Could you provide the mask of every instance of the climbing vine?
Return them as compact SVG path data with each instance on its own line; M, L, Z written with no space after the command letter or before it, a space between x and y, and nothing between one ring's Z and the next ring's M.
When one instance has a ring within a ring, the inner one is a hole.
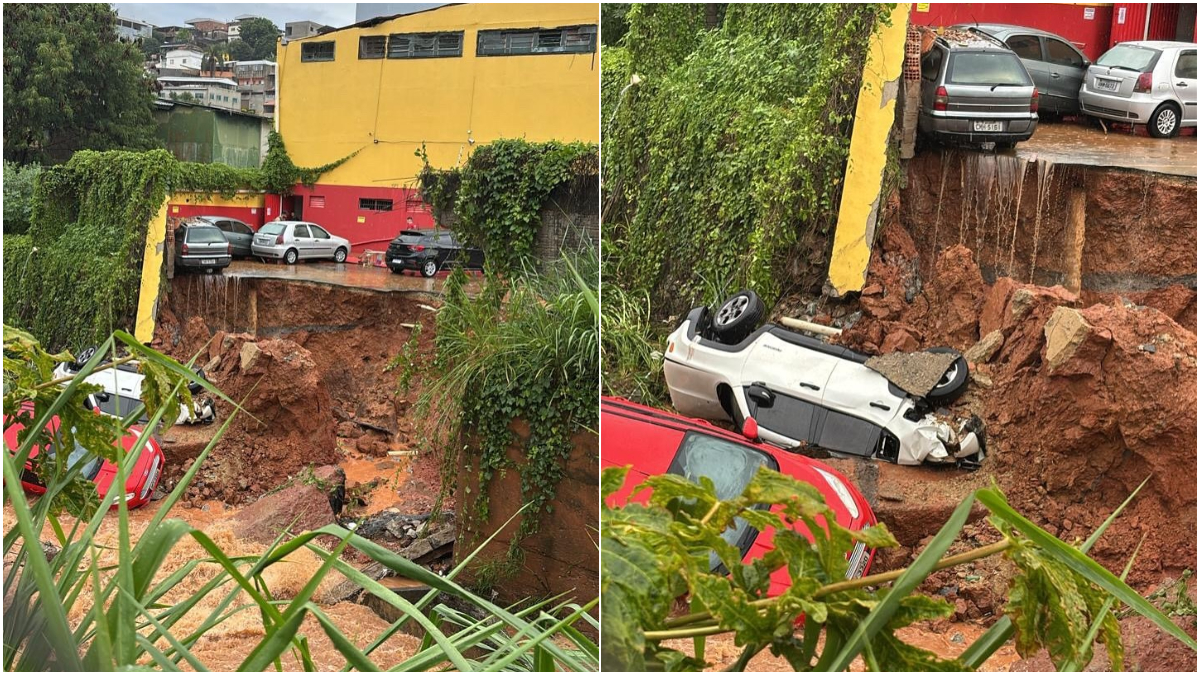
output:
M819 283L839 202L861 69L870 39L886 5L800 4L729 4L723 16L707 16L705 5L635 5L629 13L629 31L620 46L606 49L604 57L604 228L606 278L628 291L650 295L656 320L677 314L699 303L719 300L706 296L706 289L752 287L770 304L787 290Z
M282 135L275 131L271 131L268 137L268 152L262 164L263 186L268 192L285 195L290 193L297 183L311 188L322 175L337 168L355 156L358 151L327 164L311 168L303 168L295 165L287 151Z
M550 512L577 433L598 430L596 401L599 348L598 309L598 258L587 250L537 272L525 271L510 277L489 274L474 297L467 293L468 276L459 269L452 273L445 286L445 303L438 313L432 358L398 358L406 371L420 373L426 390L417 403L418 418L431 420L427 435L430 444L442 449L443 483L439 501L460 488L459 508L467 523L484 526L491 515L488 495L491 482L508 470L519 470L522 502L528 504L506 558L510 563L521 560L520 540L538 531L541 516ZM401 383L408 385L411 375L401 373ZM516 449L521 460L514 462L509 452ZM499 514L502 523L510 514ZM523 426L528 433L516 433Z
M315 181L320 173L341 164L348 158L314 169L298 169L287 156L279 134L272 134L271 149L262 169L235 168L222 164L182 163L165 150L137 151L79 151L66 164L45 168L37 178L32 201L32 214L27 235L4 237L4 295L5 320L27 330L51 349L80 348L100 341L117 329L130 329L134 323L146 237L151 220L156 217L169 194L180 192L214 193L230 198L240 190L284 192L297 182Z
M595 144L550 142L534 143L518 139L501 139L475 149L464 167L447 170L435 169L429 165L423 149L416 153L426 162L420 176L421 190L425 200L439 213L453 213L455 230L460 239L484 249L486 261L495 269L504 272L520 269L533 252L535 237L541 225L541 211L552 199L552 193L561 188L566 188L565 194L592 194L588 188L598 177L598 148ZM595 205L585 204L583 208L590 210Z

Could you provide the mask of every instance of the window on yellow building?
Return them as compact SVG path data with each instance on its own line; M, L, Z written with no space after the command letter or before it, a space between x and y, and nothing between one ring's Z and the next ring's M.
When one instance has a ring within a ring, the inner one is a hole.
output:
M387 58L391 59L459 57L462 55L463 31L455 32L390 34L388 41Z
M335 43L331 41L324 42L302 43L301 48L301 62L333 61L335 52Z
M489 56L578 53L593 53L596 47L597 25L580 25L546 29L538 28L498 30L482 30L478 32L477 47L477 56Z
M360 198L360 210L379 211L393 211L393 200L387 199Z
M359 59L381 59L385 56L387 45L387 36L365 36L360 38L359 47Z

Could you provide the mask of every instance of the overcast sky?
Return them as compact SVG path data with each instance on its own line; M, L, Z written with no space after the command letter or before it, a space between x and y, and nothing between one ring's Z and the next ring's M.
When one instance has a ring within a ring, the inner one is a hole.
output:
M228 21L239 15L246 14L260 15L272 20L281 28L286 22L308 20L334 27L343 27L356 22L355 3L324 2L320 3L304 3L300 2L278 3L263 2L251 3L112 3L120 15L148 22L157 26L183 26L187 20L195 18L209 18L220 21ZM396 13L415 10L443 3L401 3Z

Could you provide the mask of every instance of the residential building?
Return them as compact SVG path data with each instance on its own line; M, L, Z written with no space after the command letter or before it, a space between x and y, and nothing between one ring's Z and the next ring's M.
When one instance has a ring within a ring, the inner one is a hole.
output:
M200 105L230 110L241 111L241 96L237 89L237 83L231 79L204 77L170 76L158 77L159 98L175 100L189 100Z
M240 38L240 25L243 20L254 18L264 18L259 15L251 14L244 14L236 17L227 24L227 34L230 39Z
M242 110L269 117L274 115L276 91L276 63L265 60L235 62L233 66L234 77L241 95Z
M205 55L202 51L195 47L184 45L177 45L166 50L160 61L159 70L160 75L176 76L197 75L201 70Z
M297 21L285 23L284 41L293 40L318 35L321 30L325 28L325 25L310 21Z
M374 18L397 16L433 9L451 3L355 3L355 21L360 22Z
M312 187L296 186L283 207L350 240L356 249L381 248L403 227L434 227L434 219L418 193L417 177L424 165L416 155L423 147L431 164L439 169L463 165L474 148L501 138L599 142L599 106L598 7L594 4L454 4L404 16L376 18L316 36L289 41L279 47L276 124L296 165L318 166L355 154ZM277 214L281 203L268 199L268 220Z
M239 168L253 168L261 166L267 150L267 140L272 127L270 119L238 111L222 109L194 103L159 99L156 103L154 117L157 124L156 134L169 152L182 161L209 163L220 163ZM254 224L262 223L261 216Z
M1070 41L1093 61L1118 42L1141 40L1172 40L1196 42L1196 3L1020 3L912 3L911 24L933 26L978 23L1005 23L1040 29L1058 34Z
M132 42L152 36L155 28L153 25L146 22L118 15L116 18L116 31L119 39L128 42Z

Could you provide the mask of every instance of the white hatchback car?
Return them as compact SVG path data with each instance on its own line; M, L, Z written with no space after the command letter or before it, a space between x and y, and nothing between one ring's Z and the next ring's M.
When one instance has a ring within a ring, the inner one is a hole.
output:
M102 387L103 391L89 395L84 404L90 409L98 409L104 414L124 418L141 404L141 389L145 376L139 372L138 362L134 360L89 375L84 382ZM215 418L212 398L193 398L193 410L189 412L181 407L174 424L211 423ZM69 377L78 371L80 365L92 357L89 351L84 351L77 362L60 364L54 371L55 378ZM198 394L201 389L194 383L188 386L192 394ZM145 424L149 420L144 412L138 423Z
M1197 45L1193 43L1158 41L1122 42L1108 51L1087 69L1079 94L1081 111L1091 116L1136 124L1145 124L1150 135L1161 138L1176 136L1181 128L1197 126Z
M264 224L255 234L251 245L252 255L262 258L281 259L288 264L294 264L301 259L331 259L339 263L344 263L351 249L351 243L346 239L333 235L315 223L296 221L275 221Z
M904 465L917 465L927 462L977 467L984 456L983 423L976 417L953 424L937 417L935 406L955 400L966 388L970 372L961 354L924 398L911 395L865 364L869 356L770 324L754 329L763 314L762 302L752 291L742 291L725 302L714 316L707 307L696 307L669 337L663 366L673 406L682 414L702 418L733 421L745 434L783 448L817 447L833 456L874 458ZM928 351L958 354L952 350L936 348Z

